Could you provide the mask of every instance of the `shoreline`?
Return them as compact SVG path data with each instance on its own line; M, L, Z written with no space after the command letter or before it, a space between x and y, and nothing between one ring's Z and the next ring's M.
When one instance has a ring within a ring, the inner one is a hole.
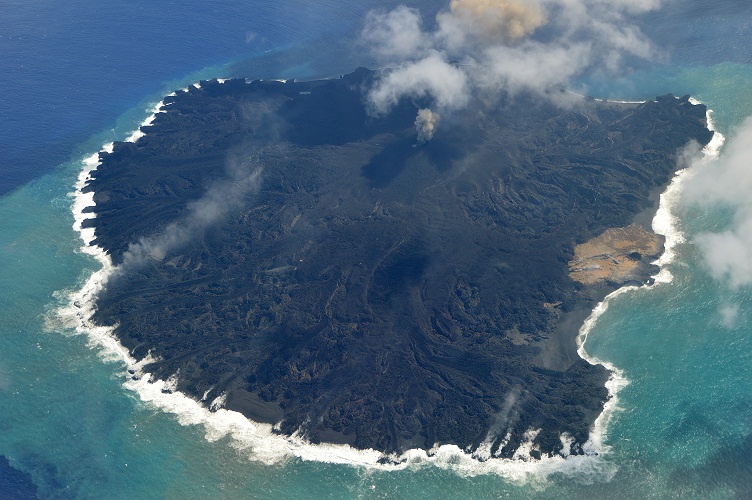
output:
M148 356L137 362L114 335L114 328L95 325L92 321L97 296L115 269L110 258L100 247L93 245L94 227L82 228L83 220L96 217L93 192L82 192L91 174L99 165L99 152L85 159L73 195L74 230L78 232L83 242L82 251L94 257L103 267L94 272L79 291L71 293L69 306L58 312L61 317L67 317L77 332L87 334L93 345L102 347L105 360L125 362L129 375L123 386L138 393L141 400L176 416L181 425L204 425L207 439L210 443L230 434L234 445L240 452L249 452L249 458L267 463L278 463L294 457L305 460L370 467L386 470L398 470L418 464L429 463L470 475L494 473L511 479L524 480L530 477L555 473L573 473L584 470L603 472L598 456L608 450L603 444L605 429L616 401L616 394L622 386L611 376L606 383L609 399L598 417L583 450L586 454L569 456L564 435L562 439L563 455L545 456L538 460L521 458L519 451L532 443L524 441L513 459L490 458L486 460L479 459L478 450L467 453L455 445L444 445L427 450L417 449L409 450L400 455L387 455L374 450L362 450L343 445L324 443L315 445L294 434L288 437L275 433L272 425L256 423L237 412L220 409L212 412L209 408L218 407L220 396L207 407L189 396L171 389L171 380L155 380L142 370L151 360ZM636 287L622 287L606 295L589 313L577 334L577 354L593 364L583 347L589 331L607 307L609 299ZM125 141L135 142L146 134L141 127L148 127L165 104L162 100L153 109L151 114ZM109 142L101 151L111 151L113 145ZM612 372L618 368L600 362Z
M607 437L608 424L615 411L619 409L618 392L630 383L621 370L614 364L587 353L585 346L588 336L600 318L608 309L610 301L623 294L639 290L650 291L662 284L670 284L674 279L667 266L675 260L674 248L685 241L683 233L676 227L677 218L672 212L681 193L681 183L693 174L692 165L676 171L672 179L659 195L659 202L655 210L647 210L636 216L633 223L640 224L640 220L652 211L651 228L654 233L664 238L664 247L660 257L652 263L658 267L658 273L651 277L654 282L638 286L629 285L620 287L605 296L595 307L582 325L576 339L578 347L577 351L580 356L591 364L599 364L607 368L611 374L606 384L609 393L609 397L600 415L596 418L591 438L586 445L591 442L594 449L607 450L607 446L603 444L603 438ZM706 114L707 128L715 133L713 138L702 150L702 161L713 161L717 159L725 139L715 128L712 118L713 110L709 109ZM696 99L690 98L691 104L701 104Z

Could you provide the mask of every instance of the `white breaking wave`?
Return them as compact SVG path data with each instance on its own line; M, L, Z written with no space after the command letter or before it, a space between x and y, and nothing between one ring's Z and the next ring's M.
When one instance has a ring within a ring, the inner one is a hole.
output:
M569 90L565 90L565 93L584 99L592 99L597 102L609 103L618 104L624 104L637 105L645 103L649 101L643 100L615 100L603 98L597 98L584 94L579 93Z
M665 192L661 194L659 208L652 222L652 228L655 233L664 236L665 240L663 254L655 263L662 269L654 278L656 283L669 283L674 279L667 266L675 260L675 248L686 241L684 234L679 227L677 218L673 212L681 196L682 184L696 173L696 169L688 167L677 172ZM708 110L706 116L708 130L714 131L713 139L703 148L701 162L714 161L718 158L725 139L723 135L716 131L712 117L713 110ZM695 99L690 98L690 102L695 105L701 103Z
M601 458L609 449L603 442L608 421L617 406L617 392L628 383L618 368L611 364L589 356L583 347L589 332L606 309L611 299L637 287L624 287L613 293L597 306L581 328L578 340L578 354L591 363L603 365L613 373L606 385L610 396L595 424L588 441L583 447L584 455L570 455L572 437L564 435L560 437L564 447L560 455L533 460L529 454L538 431L530 429L513 459L491 458L480 460L455 445L436 446L430 450L414 449L399 455L386 455L375 450L359 450L348 445L312 444L300 435L285 436L275 433L272 425L253 422L238 412L222 409L223 401L221 396L212 402L213 411L187 395L175 390L174 380L157 380L143 369L156 360L150 356L137 362L114 335L115 326L100 326L92 322L97 298L115 269L110 257L94 243L94 228L82 228L83 220L96 217L94 194L82 192L92 173L99 165L99 152L85 159L72 196L73 228L78 232L83 243L81 250L99 261L101 268L93 273L80 289L69 294L68 303L57 311L57 317L66 328L88 336L91 345L98 348L104 360L124 363L129 374L123 386L137 393L144 403L175 416L181 425L203 425L207 441L212 442L231 436L233 446L245 457L268 464L274 464L295 458L307 461L342 464L386 470L394 470L431 465L451 470L463 475L496 474L516 483L543 480L551 474L592 475L607 480L616 472L615 466ZM148 127L166 104L160 101L153 109L152 113L126 141L135 142L145 135L140 127ZM103 147L102 152L111 152L114 146L111 142Z
M587 453L607 453L611 450L604 442L607 435L608 424L613 414L618 408L618 394L621 389L630 383L624 375L623 371L611 363L588 354L584 346L591 331L601 316L607 311L610 301L619 295L644 287L629 286L618 289L607 296L593 310L580 329L577 339L578 354L589 363L595 365L599 364L603 366L611 373L605 385L608 391L609 396L600 415L596 419L588 440L582 449Z

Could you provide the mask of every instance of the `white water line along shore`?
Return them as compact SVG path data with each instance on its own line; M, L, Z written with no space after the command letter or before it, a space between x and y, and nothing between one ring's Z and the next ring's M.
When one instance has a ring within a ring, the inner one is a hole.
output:
M285 436L274 433L272 425L253 422L238 412L223 409L218 397L210 406L220 408L213 411L187 395L173 390L171 381L156 380L145 370L153 358L135 360L114 335L115 326L97 326L93 320L97 297L116 268L107 254L93 243L95 237L94 228L82 228L83 220L96 217L94 194L82 192L92 173L99 165L99 152L85 159L72 194L73 229L78 232L83 243L81 251L97 260L101 268L93 273L79 290L70 292L67 303L56 312L67 330L86 335L92 347L96 348L103 359L124 364L124 387L137 393L145 404L175 416L181 425L203 426L207 441L212 442L228 436L241 456L270 465L293 459L360 466L382 470L398 470L431 465L452 470L463 475L495 474L516 482L527 482L543 479L552 474L593 475L606 480L616 472L615 467L602 458L609 449L604 443L608 421L618 405L617 393L627 382L617 367L589 356L584 348L588 334L613 298L637 288L628 287L617 290L597 306L581 328L578 339L579 355L590 362L604 364L613 374L606 384L610 397L595 424L588 441L583 447L584 455L568 455L570 438L562 435L563 454L551 457L545 456L538 460L522 457L522 451L531 447L536 430L528 430L529 442L522 442L515 459L478 457L478 452L465 451L454 445L441 445L427 451L419 449L410 450L399 456L386 456L375 450L358 450L347 445L311 444L299 435ZM653 229L666 237L666 252L658 263L663 266L673 258L670 249L681 241L681 234L676 228L670 210L675 198L672 188L679 185L683 174L679 173L661 198L660 207L653 222ZM140 127L149 127L167 104L159 102L137 130L127 138L126 142L136 142L146 134ZM102 152L112 152L113 143L103 146ZM710 143L706 149L706 155L712 154ZM667 282L657 277L656 283ZM720 145L714 150L716 155Z
M588 442L595 450L608 451L602 441L607 435L608 422L613 414L618 408L618 392L629 383L621 369L610 363L589 355L585 349L585 344L590 332L602 315L607 311L610 301L623 294L639 290L649 291L662 284L668 284L673 281L673 277L667 266L673 262L676 256L674 249L685 241L684 235L678 226L678 220L672 211L680 199L682 183L694 174L694 169L690 166L677 171L670 184L660 196L659 206L652 221L653 232L664 237L664 250L661 257L653 263L659 266L659 273L653 277L654 283L650 285L622 287L605 297L603 301L596 306L581 328L577 340L579 355L590 363L603 365L612 373L606 384L609 394L609 398L594 425L594 429ZM715 133L710 142L703 148L701 161L713 161L718 158L725 139L723 135L716 131L712 118L712 110L708 110L706 116L707 128ZM690 102L695 105L701 103L695 99L690 98Z

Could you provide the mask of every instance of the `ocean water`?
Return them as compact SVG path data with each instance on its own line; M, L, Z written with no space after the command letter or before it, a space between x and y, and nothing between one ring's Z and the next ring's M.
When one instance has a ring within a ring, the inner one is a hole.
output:
M352 43L366 11L376 6L387 8L399 2L291 2L224 2L221 8L205 2L190 1L156 6L150 1L107 6L87 0L59 4L7 1L0 9L0 145L0 427L0 453L10 465L0 462L0 496L169 498L205 496L275 498L283 497L390 498L501 497L752 498L752 293L748 287L732 287L711 275L693 236L729 227L739 209L733 205L699 206L684 200L680 183L671 205L678 242L668 269L674 280L649 289L629 290L611 299L590 330L584 348L590 355L617 366L625 381L603 436L602 455L547 464L483 465L449 452L439 460L419 460L396 471L345 463L324 463L310 458L349 463L362 458L337 452L319 454L290 446L283 460L277 449L249 449L253 436L239 440L218 428L196 423L201 417L174 414L127 387L123 361L60 319L58 312L101 266L95 258L80 251L81 241L72 228L71 194L85 159L112 140L123 140L145 119L164 94L203 78L222 76L305 78L334 75L372 62ZM712 108L716 128L731 140L744 119L752 114L751 8L745 0L711 2L668 2L663 13L640 17L639 24L666 52L662 63L644 63L618 79L583 78L578 84L597 96L642 100L667 92L692 95ZM427 16L445 2L425 1L414 4ZM235 426L235 434L264 432ZM692 168L714 169L713 161Z

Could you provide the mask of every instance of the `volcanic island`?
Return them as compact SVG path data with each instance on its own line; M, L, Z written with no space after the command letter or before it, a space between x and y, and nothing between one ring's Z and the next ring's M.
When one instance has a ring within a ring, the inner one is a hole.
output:
M635 105L576 96L552 87L547 94L521 93L452 113L427 140L416 133L416 115L429 103L403 98L387 116L370 115L364 96L379 74L363 68L339 78L315 81L210 80L171 95L136 142L116 142L83 189L94 194L96 216L84 222L95 229L95 241L119 267L97 298L95 323L115 326L114 334L136 359L150 358L144 370L156 378L177 380L176 390L207 404L239 412L254 421L275 424L275 432L393 454L450 443L470 451L485 447L487 457L512 457L524 441L532 439L529 457L580 452L608 398L608 370L579 358L576 342L579 329L596 304L621 285L649 283L664 242L649 229L661 193L677 170L677 153L692 140L704 146L712 139L703 105L669 95Z

